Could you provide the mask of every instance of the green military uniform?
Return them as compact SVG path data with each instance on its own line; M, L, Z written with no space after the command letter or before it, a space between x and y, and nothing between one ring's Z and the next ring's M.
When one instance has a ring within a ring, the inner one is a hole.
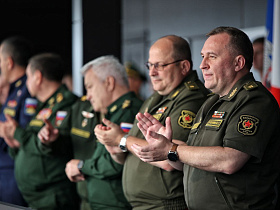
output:
M217 94L208 99L199 111L188 140L189 146L219 146L232 148L241 151L250 155L251 157L245 165L238 171L230 175L222 173L204 171L187 165L184 166L184 179L185 197L189 210L214 209L238 209L242 210L247 209L274 209L272 203L275 198L274 190L275 182L279 173L279 159L280 143L279 138L280 134L279 130L280 118L279 108L277 102L264 86L260 82L256 82L251 73L242 78L234 85L229 94L220 98Z
M142 162L141 160L130 153L127 157L125 162L123 174L123 186L125 195L128 200L134 209L186 209L183 186L183 173L177 170L170 172L166 171L147 163ZM146 100L140 110L140 112L147 112L151 114L163 124L165 123L165 119L170 115L173 132L173 139L177 139L186 141L195 116L200 107L206 99L209 93L198 79L196 71L193 71L185 78L183 82L168 95L162 96L156 93ZM135 122L129 134L136 137L144 139L142 134Z
M88 183L88 187L89 199L92 209L111 209L109 210L118 209L131 209L131 207L125 198L123 194L122 185L121 179L123 166L115 162L102 144L97 143L97 147L91 159L85 160L84 165L82 169L82 173L86 174L86 179ZM121 124L122 122L131 123L133 122L138 111L142 104L142 103L133 92L129 92L118 99L108 107L108 112L104 117L117 124Z
M73 157L72 146L69 135L66 135L66 130L63 130L63 120L69 112L70 107L78 98L68 90L63 84L46 102L38 103L35 116L24 130L18 126L13 137L19 141L21 146L18 150L12 150L11 153L15 159L15 175L18 185L18 186L29 206L36 209L50 209L54 210L69 209L77 209L77 197L75 185L69 181L65 173L65 164ZM51 123L59 128L61 134L58 139L49 146L42 144L36 135L44 125L43 119L49 119Z
M71 109L70 125L71 129L71 136L73 147L74 159L79 159L83 160L87 159L91 157L95 149L96 145L96 141L94 133L94 128L99 122L99 118L98 114L94 112L93 108L89 101L86 100L86 96L84 96L74 104ZM81 199L81 210L91 209L88 200L87 185L86 181L77 182L77 190L79 195Z

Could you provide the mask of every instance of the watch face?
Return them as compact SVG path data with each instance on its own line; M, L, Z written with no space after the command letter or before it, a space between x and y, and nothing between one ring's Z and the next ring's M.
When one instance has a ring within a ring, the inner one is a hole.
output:
M176 153L172 152L171 152L169 153L168 154L168 159L171 161L177 161L178 159L178 157Z

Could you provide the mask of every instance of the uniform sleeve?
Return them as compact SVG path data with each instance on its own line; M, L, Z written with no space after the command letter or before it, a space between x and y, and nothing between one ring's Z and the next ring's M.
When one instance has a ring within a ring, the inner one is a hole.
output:
M122 172L123 166L115 162L111 157L109 153L106 149L101 143L97 143L97 146L91 159L85 160L84 165L82 169L82 173L86 175L100 179L114 179L121 176Z
M278 109L278 107L274 106L268 99L264 98L262 100L261 96L257 96L248 100L243 104L235 109L233 116L229 120L227 128L225 132L224 142L224 146L233 148L251 155L255 157L259 160L261 160L263 155L265 152L270 139L273 139L273 135L277 134L279 129L279 113L274 111ZM267 107L271 107L268 110Z

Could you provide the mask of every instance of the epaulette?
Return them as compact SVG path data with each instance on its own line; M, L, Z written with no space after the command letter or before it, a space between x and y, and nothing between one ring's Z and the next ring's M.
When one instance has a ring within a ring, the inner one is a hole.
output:
M247 83L243 86L244 89L248 91L254 89L258 87L257 83L255 81L251 81Z
M80 100L82 101L86 101L87 99L86 95L85 95L83 96L82 96Z
M193 81L189 81L184 83L188 90L198 90L199 88L197 84Z

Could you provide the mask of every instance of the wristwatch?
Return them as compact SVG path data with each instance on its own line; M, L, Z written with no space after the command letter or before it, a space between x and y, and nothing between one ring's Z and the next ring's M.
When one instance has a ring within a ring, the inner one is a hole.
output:
M173 144L170 151L169 151L167 156L170 161L174 161L174 162L178 160L178 156L177 151L178 144L173 143Z
M84 161L82 160L81 159L78 163L77 168L78 166L79 171L81 171L82 167L83 169Z
M126 145L127 137L130 135L127 134L125 135L121 138L121 140L119 145L120 149L124 152L127 152L127 148Z

